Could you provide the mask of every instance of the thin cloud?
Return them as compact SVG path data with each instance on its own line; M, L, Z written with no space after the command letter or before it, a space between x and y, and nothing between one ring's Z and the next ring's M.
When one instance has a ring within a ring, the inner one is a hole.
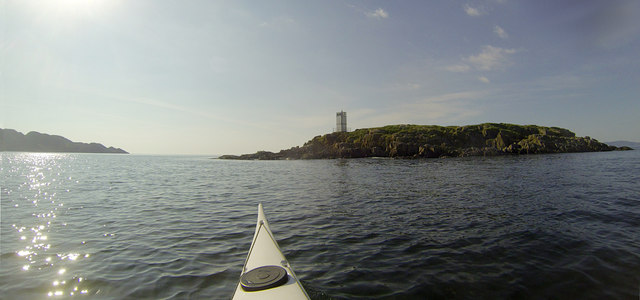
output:
M422 100L422 103L430 104L443 102L447 103L451 101L466 100L475 100L482 97L486 95L486 91L467 91L465 92L455 92L434 96L428 97Z
M374 11L365 13L367 16L372 18L381 19L385 19L389 17L389 13L384 10L385 9L379 8Z
M488 83L486 84L490 83L490 81L487 77L483 76L479 76L481 77L478 77L478 80L484 83Z
M470 56L464 60L479 70L486 71L490 71L498 69L502 69L510 64L509 56L518 52L514 49L508 49L490 46L491 45L483 46L483 48L480 54Z
M468 4L465 4L463 7L464 10L467 15L472 16L479 16L483 14L479 9L472 7Z
M404 112L414 119L424 119L424 122L448 122L460 120L483 113L475 102L487 95L487 91L465 91L463 92L455 92L432 96L413 103L409 103L401 106Z
M262 27L282 27L294 24L297 22L292 18L284 16L283 16L282 17L278 17L273 19L269 21L262 22L259 26Z
M245 122L222 116L203 110L182 105L179 105L150 98L140 97L135 97L115 95L110 95L111 98L131 103L135 103L147 106L148 107L152 107L164 109L175 112L203 118L225 122L229 124L240 124L249 125L253 127L262 127L257 123Z
M508 34L507 33L504 29L497 25L495 25L494 28L494 33L499 37L503 39L507 39L508 38Z
M458 73L462 73L467 72L471 70L471 68L469 65L465 64L455 64L457 65L453 65L445 67L445 70L452 72Z
M488 45L483 47L481 52L479 54L470 56L462 59L463 62L448 66L447 65L444 69L450 72L459 73L464 73L472 70L487 71L491 71L503 69L511 64L510 56L518 52L514 49L507 49ZM485 82L484 80L480 79L481 81Z
M386 90L393 91L409 91L418 90L422 88L422 87L419 83L411 82L407 82L405 83L399 83L393 84Z
M482 114L484 108L479 102L485 98L491 91L476 90L478 91L469 91L453 92L433 95L411 101L393 104L393 105L384 109L374 109L370 108L364 109L350 113L352 120L358 120L358 125L351 124L357 128L364 124L364 127L369 127L382 126L392 124L441 124L462 122L477 115Z

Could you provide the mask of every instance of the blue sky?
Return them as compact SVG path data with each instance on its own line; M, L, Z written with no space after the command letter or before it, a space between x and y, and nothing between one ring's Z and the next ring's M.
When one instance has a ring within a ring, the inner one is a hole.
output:
M301 145L312 137L333 131L336 111L347 111L350 129L399 124L465 125L492 122L557 126L604 141L640 139L640 0L554 0L398 1L141 1L96 0L0 1L0 112L0 127L62 135L74 141L97 142L143 154L238 154L264 150L275 151Z

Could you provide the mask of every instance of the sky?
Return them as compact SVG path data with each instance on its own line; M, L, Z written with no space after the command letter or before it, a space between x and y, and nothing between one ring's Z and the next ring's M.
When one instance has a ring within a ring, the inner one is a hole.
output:
M315 136L332 132L336 125L336 112L346 111L351 130L395 124L468 125L492 122L562 127L603 142L619 140L640 141L640 0L605 0L341 1L259 1L77 0L27 1L0 0L0 128L10 128L25 133L32 131L60 135L78 142L95 142L124 149L134 154L237 154L279 150L301 145Z

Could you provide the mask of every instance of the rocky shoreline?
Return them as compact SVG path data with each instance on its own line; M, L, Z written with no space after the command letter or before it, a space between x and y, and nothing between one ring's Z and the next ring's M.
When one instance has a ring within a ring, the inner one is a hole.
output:
M300 147L295 147L278 152L260 151L254 154L232 155L223 155L218 159L261 160L310 159L356 158L375 157L406 158L427 158L532 154L632 150L628 147L618 147L607 145L589 137L576 137L575 133L563 128L532 125L519 125L500 123L485 123L480 125L457 126L415 125L392 125L375 128L358 129L352 132L337 132L315 137Z

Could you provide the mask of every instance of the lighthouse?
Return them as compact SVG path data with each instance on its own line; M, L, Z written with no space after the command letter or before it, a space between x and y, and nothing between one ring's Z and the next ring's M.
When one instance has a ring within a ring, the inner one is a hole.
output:
M337 112L336 117L336 132L347 132L347 113L343 111L339 111L341 112Z

